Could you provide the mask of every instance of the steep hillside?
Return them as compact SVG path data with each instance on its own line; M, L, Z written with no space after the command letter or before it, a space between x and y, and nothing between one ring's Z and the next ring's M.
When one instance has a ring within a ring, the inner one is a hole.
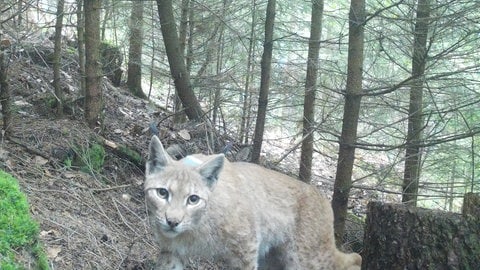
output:
M165 141L180 142L184 145L197 145L193 131L206 130L188 123L178 129L172 126L169 112L147 101L134 98L125 89L113 87L104 79L105 125L103 131L89 129L83 122L82 100L78 92L78 73L67 65L62 73L64 90L68 100L64 117L57 118L52 107L54 103L53 89L50 82L53 75L50 67L44 61L37 62L31 57L17 57L9 66L9 76L14 112L11 136L0 144L0 166L19 180L20 187L27 196L33 217L40 223L40 236L53 269L149 269L157 251L151 237L147 222L143 199L143 169L140 163L134 162L109 146L113 143L145 155L150 137L149 125L154 124ZM106 139L104 163L101 168L95 168L90 153L93 145L103 145ZM217 269L207 262L192 262L202 269Z

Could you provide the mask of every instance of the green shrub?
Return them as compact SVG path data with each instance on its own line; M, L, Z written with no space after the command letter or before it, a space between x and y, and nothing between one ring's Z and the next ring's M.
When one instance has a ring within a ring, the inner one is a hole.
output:
M48 108L52 109L56 107L57 105L57 100L53 95L51 96L50 96L45 99L46 105Z
M38 225L31 217L29 213L29 207L25 195L19 189L17 181L10 175L0 169L0 269L22 269L24 267L18 263L15 256L23 252L27 252L33 255L36 260L35 264L37 269L48 269L48 263L45 255L38 240L38 235L39 229Z
M137 152L125 146L121 145L118 149L120 153L125 156L135 164L139 166L142 164L142 156Z
M72 162L73 162L72 158L68 157L63 161L63 163L66 169L70 169L72 166Z
M94 143L91 147L87 149L86 154L85 161L86 168L83 169L88 169L89 171L93 171L98 172L103 166L105 160L105 156L106 154L104 149L103 146L97 143Z
M73 166L79 167L83 171L89 173L98 173L103 167L106 155L105 150L103 146L97 143L92 144L88 141L82 144L72 145L71 148L75 154L73 156L69 156L62 161L67 169Z

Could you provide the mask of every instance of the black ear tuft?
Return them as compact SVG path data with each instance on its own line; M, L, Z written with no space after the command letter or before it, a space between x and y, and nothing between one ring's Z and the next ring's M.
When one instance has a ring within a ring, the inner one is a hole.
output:
M210 188L214 186L218 179L220 173L223 168L224 162L224 156L223 154L219 154L214 156L209 160L201 165L198 169L198 170Z
M154 135L151 140L149 147L149 152L148 159L146 163L146 175L161 171L167 165L172 162L171 158L165 150L163 146L158 137Z

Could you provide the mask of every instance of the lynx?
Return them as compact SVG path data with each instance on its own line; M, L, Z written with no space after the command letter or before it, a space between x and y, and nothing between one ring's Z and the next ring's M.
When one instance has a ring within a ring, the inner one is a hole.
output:
M250 163L230 162L222 155L193 155L177 161L172 159L167 153L157 137L153 135L149 148L149 156L146 164L145 197L150 224L161 252L157 264L157 269L182 270L187 259L194 256L221 260L229 265L229 269L249 270L264 269L280 270L285 269L297 270L306 269L360 269L361 257L355 253L347 254L340 251L335 247L333 231L333 213L329 202L321 196L315 188L285 175Z

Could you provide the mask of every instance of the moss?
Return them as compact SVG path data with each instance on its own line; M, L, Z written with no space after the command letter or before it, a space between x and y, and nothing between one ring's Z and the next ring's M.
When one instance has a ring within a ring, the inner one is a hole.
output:
M19 253L26 252L32 254L36 261L36 269L48 269L48 263L45 255L38 240L39 225L30 217L29 208L25 195L19 189L18 183L12 176L5 172L0 170L0 269L19 269L23 268L16 257Z
M138 166L142 164L142 156L137 152L129 148L124 146L120 146L118 149L120 153L121 153L125 156L131 161Z
M108 75L113 73L115 70L120 69L123 61L123 55L122 55L120 47L108 42L104 42L106 41L100 43L100 49L99 47L100 52L103 72Z

